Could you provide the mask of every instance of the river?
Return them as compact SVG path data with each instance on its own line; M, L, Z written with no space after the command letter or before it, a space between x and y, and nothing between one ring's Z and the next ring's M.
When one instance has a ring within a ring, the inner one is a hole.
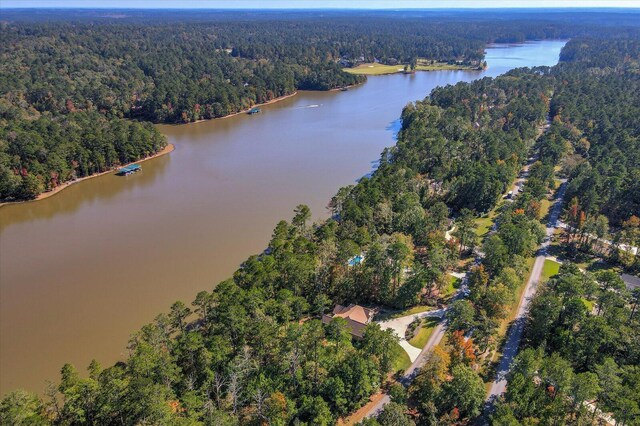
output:
M210 290L220 281L229 277L245 258L264 249L278 220L291 218L296 204L309 204L316 219L327 217L326 204L339 187L353 183L371 170L383 148L393 144L401 110L408 102L424 98L434 87L503 73L515 67L556 64L563 41L545 41L514 45L493 45L487 51L487 71L444 71L372 77L364 84L344 92L305 92L262 108L262 113L253 116L243 115L186 125L158 127L177 148L172 153L143 163L143 172L125 178L110 174L73 185L58 194L41 201L0 207L0 395L18 387L42 393L46 379L57 381L60 367L68 361L83 371L93 357L106 366L125 356L128 336L179 299L189 304L200 289Z

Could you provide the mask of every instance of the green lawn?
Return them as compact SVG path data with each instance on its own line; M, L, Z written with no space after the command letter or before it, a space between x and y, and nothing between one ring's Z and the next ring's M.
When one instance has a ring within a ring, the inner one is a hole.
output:
M444 298L451 296L460 286L461 284L461 280L455 276L449 275L449 280L448 285L444 290L442 296Z
M485 236L489 231L493 225L495 213L492 210L487 216L478 218L476 220L476 227L477 225L476 234L480 237Z
M434 309L434 307L425 305L419 305L407 309L402 311L398 311L380 314L375 317L377 321L387 320L411 315L415 315L420 313L429 311Z
M411 364L411 361L408 354L406 352L400 345L396 343L392 350L392 368L393 372L402 371L406 370Z
M541 200L540 217L544 219L548 216L549 211L552 204L552 201L547 199L548 198L544 198Z
M386 65L378 63L365 63L353 68L343 68L344 71L352 74L365 75L383 75L404 72L405 64L391 65ZM416 71L429 71L452 70L477 69L475 67L464 65L454 64L450 64L443 62L436 62L432 64L430 60L419 59L416 67Z
M623 273L620 267L609 264L602 260L597 258L593 258L585 265L584 269L589 272L594 273L599 271L612 269L618 273Z
M558 274L561 264L552 260L546 259L544 263L542 274L542 282L547 281L552 277L557 274Z
M452 70L470 70L477 69L477 67L455 64L450 64L441 62L437 62L433 64L427 62L423 62L419 61L416 68L417 71L429 71Z
M424 348L437 324L440 322L440 318L427 318L416 334L412 339L408 341L409 344L417 348L422 349Z
M344 71L352 74L365 75L379 75L392 74L404 71L404 65L385 65L377 63L365 63L353 68L343 68Z

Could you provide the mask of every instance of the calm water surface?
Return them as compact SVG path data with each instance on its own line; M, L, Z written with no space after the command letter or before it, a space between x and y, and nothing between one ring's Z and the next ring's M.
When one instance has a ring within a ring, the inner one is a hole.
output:
M291 217L293 208L300 203L309 204L316 218L326 217L326 203L339 187L350 184L369 171L383 148L393 144L401 110L408 102L424 98L434 87L499 74L515 67L556 64L563 41L547 41L516 45L495 45L487 51L488 70L484 72L448 71L374 77L365 84L345 92L303 92L294 97L262 108L262 114L251 116L243 115L189 125L159 127L176 146L174 153L143 163L143 172L129 177L106 175L73 186L46 200L0 208L0 394L20 386L41 393L46 379L57 380L60 367L68 361L83 370L94 356L105 366L124 356L129 334L151 320L177 299L190 303L198 291L213 288L217 282L230 276L242 261L265 247L278 220Z

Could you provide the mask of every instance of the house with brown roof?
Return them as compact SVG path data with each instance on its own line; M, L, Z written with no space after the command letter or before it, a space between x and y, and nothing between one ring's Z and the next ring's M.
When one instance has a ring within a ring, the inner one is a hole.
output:
M365 326L371 322L375 313L373 309L366 308L355 304L351 304L348 306L336 305L333 310L332 314L324 314L321 321L325 324L330 323L335 317L344 318L351 329L351 333L354 338L360 339L363 337Z

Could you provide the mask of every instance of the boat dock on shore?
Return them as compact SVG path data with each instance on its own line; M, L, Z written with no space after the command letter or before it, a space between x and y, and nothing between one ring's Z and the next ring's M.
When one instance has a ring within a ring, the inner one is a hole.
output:
M141 166L138 164L134 164L119 168L116 174L120 176L127 176L138 172L141 171Z

